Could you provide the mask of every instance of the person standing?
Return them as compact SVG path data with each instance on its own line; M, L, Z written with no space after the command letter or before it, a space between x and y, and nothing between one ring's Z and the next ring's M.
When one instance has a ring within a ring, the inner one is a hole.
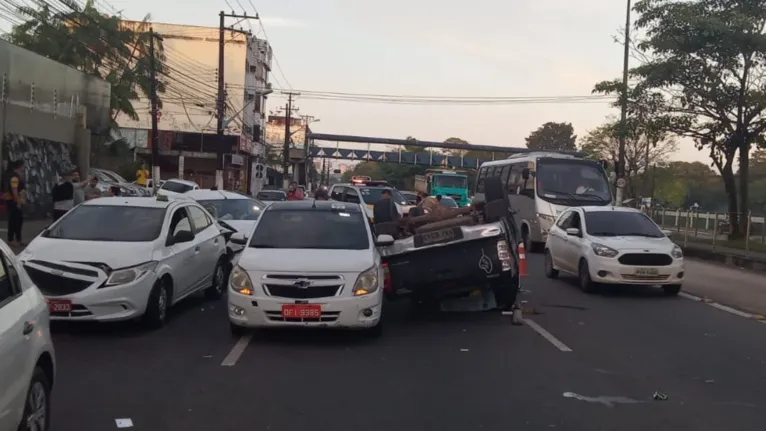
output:
M83 189L86 201L89 200L102 197L103 193L99 190L97 186L99 181L97 177L93 176L89 181L86 187Z
M70 173L62 173L59 181L53 188L51 192L53 204L53 221L55 222L74 206L74 187Z
M145 162L142 162L139 168L136 173L136 184L146 188L148 184L149 175L150 175Z
M6 205L8 216L8 223L7 227L9 244L13 246L23 246L22 238L23 216L22 208L24 203L24 192L25 186L22 179L24 168L24 162L19 160L8 163L10 170L3 176L2 187L2 194Z
M77 184L81 185L79 187L75 186L74 188L74 192L73 207L78 205L85 201L85 197L84 188L88 183L88 181L82 181L79 172L75 169L72 173L72 183L76 185Z

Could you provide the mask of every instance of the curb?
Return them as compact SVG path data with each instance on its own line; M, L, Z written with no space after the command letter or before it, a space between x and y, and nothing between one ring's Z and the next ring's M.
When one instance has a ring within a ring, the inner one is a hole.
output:
M716 252L708 249L704 249L692 246L683 247L683 245L678 244L683 250L685 257L689 257L716 262L729 266L734 266L745 269L758 272L766 272L766 260L761 258L747 257L739 255Z

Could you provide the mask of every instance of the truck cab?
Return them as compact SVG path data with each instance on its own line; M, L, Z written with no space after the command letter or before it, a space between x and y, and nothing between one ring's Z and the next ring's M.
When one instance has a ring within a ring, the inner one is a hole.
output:
M433 196L441 195L450 197L455 200L460 207L465 207L470 206L470 201L468 197L468 187L467 183L468 177L465 173L452 170L427 170L425 175L418 175L415 179L415 187L417 191Z

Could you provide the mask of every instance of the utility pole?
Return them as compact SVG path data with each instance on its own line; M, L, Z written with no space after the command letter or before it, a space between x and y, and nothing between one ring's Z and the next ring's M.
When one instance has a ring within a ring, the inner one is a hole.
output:
M304 163L305 179L307 190L311 191L311 181L310 174L311 170L310 168L309 143L308 134L310 130L309 127L310 123L321 121L313 116L307 115L302 115L301 118L303 119L304 129Z
M225 67L225 32L228 31L246 35L250 35L252 33L230 27L226 27L225 18L250 19L259 19L257 13L255 16L239 15L234 13L228 14L220 10L219 15L219 47L218 70L217 95L217 146L216 150L217 156L216 185L220 190L224 189L223 179L224 157L225 151L224 126L225 104L226 99L224 65Z
M628 97L629 93L628 88L629 57L630 41L631 13L631 0L627 0L627 5L625 27L624 52L623 65L623 81L621 103L620 131L619 142L617 174L616 201L616 206L622 206L625 185L627 180L625 177L625 158L627 131L627 119Z
M158 119L158 109L157 88L158 86L156 74L155 43L155 39L162 40L161 36L154 33L151 26L149 30L150 40L149 52L150 56L150 76L151 82L150 86L152 139L151 148L152 182L154 195L156 195L161 176L160 167Z
M290 162L289 157L289 147L291 135L290 128L291 130L291 117L293 97L300 95L300 93L294 92L284 92L281 94L286 94L288 98L285 115L285 135L283 147L283 186L286 190L290 185L290 179L288 175L289 166Z

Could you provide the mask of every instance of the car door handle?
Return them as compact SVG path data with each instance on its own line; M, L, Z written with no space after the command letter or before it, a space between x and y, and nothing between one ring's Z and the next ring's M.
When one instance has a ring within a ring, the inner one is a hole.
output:
M24 321L23 331L23 335L28 335L33 332L35 327L34 324L28 321L26 321L25 323Z
M216 237L213 242L213 243L217 245L219 240L219 239L220 238Z

